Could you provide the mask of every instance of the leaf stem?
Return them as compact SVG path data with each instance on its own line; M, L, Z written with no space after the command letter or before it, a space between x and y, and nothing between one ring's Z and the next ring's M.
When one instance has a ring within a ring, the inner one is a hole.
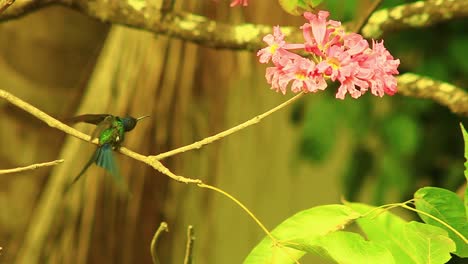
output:
M149 156L149 158L155 160L159 160L181 153L191 150L200 148L205 145L221 139L225 137L241 130L247 127L255 124L259 122L264 118L277 111L289 105L301 97L305 93L299 93L299 94L266 112L236 126L214 135L188 145L166 152L153 156Z
M449 229L462 239L465 243L468 243L468 239L454 228L440 219L430 214L425 212L409 206L404 203L402 203L401 207L418 213L426 216L438 222L443 225L447 228Z
M273 240L271 241L277 242L276 238L274 238L267 228L263 225L263 224L246 206L233 196L230 194L218 188L204 183L201 183L196 185L200 186L199 187L213 190L225 196L234 202L244 210L260 227L266 234L268 236Z

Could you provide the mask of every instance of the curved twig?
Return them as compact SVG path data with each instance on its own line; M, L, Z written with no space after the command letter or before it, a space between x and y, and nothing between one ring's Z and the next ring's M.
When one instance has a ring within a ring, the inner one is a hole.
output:
M150 252L152 257L153 263L154 264L158 264L160 263L158 257L157 258L156 248L159 237L162 232L162 231L169 232L168 225L166 222L161 222L160 226L159 226L154 235L151 242L150 247Z

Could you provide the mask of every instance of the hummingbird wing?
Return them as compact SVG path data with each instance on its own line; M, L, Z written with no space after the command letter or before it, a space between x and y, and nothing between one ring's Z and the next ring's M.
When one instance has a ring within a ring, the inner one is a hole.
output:
M112 127L113 121L115 117L111 115L107 115L101 122L99 122L91 135L92 140L93 139L96 138L100 138L99 137L103 131Z
M68 124L73 124L81 122L97 125L103 121L109 116L112 116L109 114L82 114L84 115L80 115L73 117L64 119L63 121Z

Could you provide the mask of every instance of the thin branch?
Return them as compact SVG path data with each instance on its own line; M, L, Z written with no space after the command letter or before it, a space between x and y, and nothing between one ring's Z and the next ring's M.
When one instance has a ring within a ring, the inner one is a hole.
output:
M147 164L163 174L179 182L197 184L198 187L210 189L222 194L232 200L244 210L265 232L277 245L276 240L258 218L244 205L233 196L230 194L220 189L210 185L204 184L201 180L188 178L180 176L174 174L157 160L151 156L145 156L120 146L119 151L123 154ZM4 98L11 103L31 114L40 120L48 124L48 125L85 141L97 144L97 139L90 141L90 136L83 133L62 123L56 119L50 116L33 106L25 102L11 94L5 91L0 89L0 98ZM303 94L301 93L284 103L261 115L247 122L254 124L258 122L263 118L299 98ZM239 128L233 132L228 130L219 134L228 133L225 135L218 137L218 139L240 130ZM241 125L239 126L244 128L249 125Z
M14 105L18 107L31 114L40 120L41 120L51 127L58 129L68 134L85 141L90 141L91 137L67 125L48 115L37 108L25 102L17 97L6 91L0 89L0 97L5 99ZM98 144L98 140L96 139L91 143Z
M468 117L468 93L461 88L451 84L434 80L430 78L411 73L406 73L397 77L398 85L398 93L407 96L418 98L426 98L437 102L442 105L448 107L453 113Z
M16 1L14 0L3 0L1 1L0 2L0 13L2 13L11 5Z
M29 170L33 170L41 167L52 166L56 165L63 162L65 160L61 159L59 160L55 160L50 162L40 163L35 164L23 167L19 167L17 168L0 170L0 174L2 174L15 173Z
M187 235L186 248L184 260L183 264L192 264L193 254L193 250L195 238L194 235L193 226L191 225L189 225L187 229Z
M150 250L152 258L153 264L158 264L160 263L157 256L156 249L157 244L159 237L162 232L162 231L169 232L168 225L166 222L161 222L161 223L154 235L151 242L150 246Z
M366 11L365 15L361 17L360 18L355 26L353 27L352 32L360 33L362 29L367 23L367 22L371 16L381 3L384 0L374 0L371 5Z
M82 140L93 143L94 144L98 144L98 140L94 139L92 142L90 136L83 133L67 125L66 125L54 118L35 107L29 104L9 93L5 91L0 89L0 98L4 98L11 103L31 114L40 120L41 120L50 126ZM202 181L197 179L192 179L177 175L173 173L160 162L151 158L132 151L124 147L119 148L119 152L134 159L138 160L149 165L158 171L179 182L188 183L196 183L194 184L202 183Z
M212 136L205 138L204 139L182 147L166 152L159 154L155 156L148 156L153 160L159 160L181 153L191 150L200 148L205 145L209 144L213 142L221 139L229 135L239 131L247 127L255 124L261 121L262 119L292 103L301 97L304 93L301 93L281 104L260 115L256 116L253 118L236 126L224 131Z

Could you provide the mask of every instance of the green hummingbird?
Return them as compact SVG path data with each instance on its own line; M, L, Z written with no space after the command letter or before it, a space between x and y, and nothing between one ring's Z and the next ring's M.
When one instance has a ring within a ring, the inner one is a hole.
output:
M121 186L125 186L123 182L123 178L120 174L112 152L114 150L119 148L125 137L125 133L134 129L138 121L150 116L147 115L136 118L130 116L124 117L120 117L107 114L84 114L66 120L67 123L74 123L83 122L97 125L96 129L93 132L91 138L93 139L98 138L99 146L81 171L70 184L69 187L75 183L86 171L93 163L105 169Z

